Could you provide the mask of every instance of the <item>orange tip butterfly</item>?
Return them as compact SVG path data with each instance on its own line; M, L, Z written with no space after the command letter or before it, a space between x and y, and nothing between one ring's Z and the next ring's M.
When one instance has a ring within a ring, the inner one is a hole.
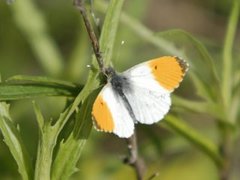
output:
M171 56L165 56L159 58L153 59L137 65L121 73L116 73L112 68L108 68L106 72L108 79L108 83L103 88L97 97L93 105L92 114L94 124L97 130L113 133L122 138L128 138L134 133L134 123L151 124L158 122L166 115L170 108L171 102L170 94L174 89L178 87L188 69L188 63L179 57Z

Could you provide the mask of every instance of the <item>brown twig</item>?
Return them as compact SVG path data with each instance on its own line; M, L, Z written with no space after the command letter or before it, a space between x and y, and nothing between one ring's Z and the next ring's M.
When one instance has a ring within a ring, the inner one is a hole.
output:
M100 47L97 39L92 26L91 26L89 18L86 12L86 8L85 8L83 0L74 0L74 4L75 6L80 12L83 18L85 26L87 30L89 37L91 41L94 52L95 55L100 69L102 73L103 72L104 74L104 65L102 56L100 51Z
M137 177L138 180L142 180L144 175L145 168L143 160L139 158L138 153L138 149L137 142L136 133L134 130L134 134L129 138L127 140L128 149L129 153L129 157L124 160L124 163L128 164L134 168L136 173Z

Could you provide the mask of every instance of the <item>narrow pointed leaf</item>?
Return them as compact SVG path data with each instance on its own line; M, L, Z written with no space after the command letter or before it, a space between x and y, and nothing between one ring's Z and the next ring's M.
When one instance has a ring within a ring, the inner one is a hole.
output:
M99 91L95 92L95 93L90 95L88 99L84 102L76 116L76 124L73 131L67 139L68 140L61 142L60 147L53 165L52 179L54 180L61 179L69 179L70 176L77 171L76 165L81 155L82 150L87 140L89 135L92 128L92 124L91 113L92 105Z
M37 59L47 73L54 76L60 76L64 68L63 58L53 39L51 37L47 32L47 24L42 13L36 6L34 1L28 0L22 1L15 1L11 6L12 11L13 13L13 17L18 27L22 32L25 36L27 40L30 44L33 51L37 58Z
M218 150L218 146L216 145L212 142L206 137L199 133L195 130L187 125L187 124L175 117L171 115L168 115L163 122L172 130L188 140L188 141L194 145L200 150L206 154L219 166L221 166L223 162L221 158L220 154Z
M77 86L71 83L70 83L63 81L49 78L45 77L33 76L15 76L8 79L9 80L5 83L0 83L0 100L15 100L19 99L32 98L40 96L64 96L73 97L77 95L80 90L81 90L82 86Z
M24 145L20 135L19 131L15 125L12 121L10 116L9 113L9 106L5 103L1 102L3 103L0 103L0 130L4 137L4 141L7 145L18 166L18 170L23 180L31 180L33 176L32 164L31 163L30 158L25 146Z

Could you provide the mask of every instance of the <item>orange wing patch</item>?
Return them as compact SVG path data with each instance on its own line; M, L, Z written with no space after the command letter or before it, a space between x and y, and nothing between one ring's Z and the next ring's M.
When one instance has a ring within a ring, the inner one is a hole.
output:
M114 124L113 119L111 113L107 104L104 100L101 94L100 93L94 103L92 112L93 118L94 122L95 121L97 129L108 132L112 132L114 128Z
M155 78L159 83L162 86L166 89L170 91L174 90L174 88L178 87L179 84L182 80L188 68L188 64L183 60L177 57L169 56L165 56L160 58L154 59L149 61L149 65Z

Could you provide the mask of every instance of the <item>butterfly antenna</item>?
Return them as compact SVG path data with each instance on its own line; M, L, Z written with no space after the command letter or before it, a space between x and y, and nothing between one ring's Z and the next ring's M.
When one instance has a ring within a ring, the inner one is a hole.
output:
M84 5L84 0L74 0L74 4L75 6L80 12L84 21L85 26L87 30L94 52L97 61L101 72L104 72L105 70L105 68L102 55L100 51L100 48L98 40L96 36L93 28L91 24Z

